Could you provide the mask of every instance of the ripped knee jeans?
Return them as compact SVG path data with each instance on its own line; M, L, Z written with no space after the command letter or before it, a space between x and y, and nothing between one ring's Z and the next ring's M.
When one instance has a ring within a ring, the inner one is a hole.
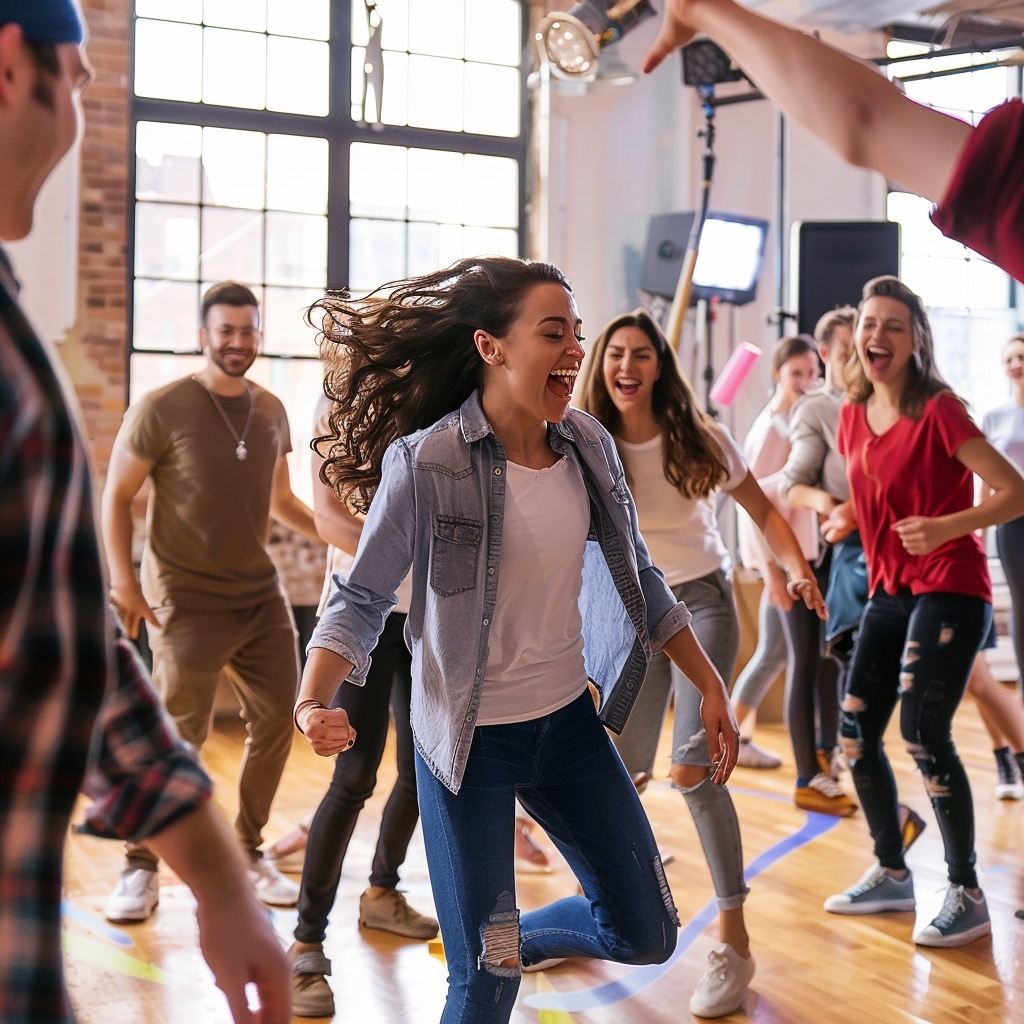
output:
M458 794L446 789L418 754L416 761L421 819L433 894L444 946L450 984L441 1024L501 1024L511 1017L521 978L521 967L555 957L592 956L633 964L665 962L675 949L679 922L652 831L630 777L599 720L588 692L569 705L532 721L477 727ZM517 800L558 846L587 895L566 897L539 909L520 913L515 902L513 839Z
M878 594L870 600L865 611L848 676L841 723L841 738L871 830L879 862L888 867L903 867L895 782L882 739L896 704L900 704L900 735L920 771L939 823L951 882L975 886L973 811L969 784L951 736L951 721L964 693L970 669L991 620L991 604L978 597L944 593L915 595L903 590L896 595Z

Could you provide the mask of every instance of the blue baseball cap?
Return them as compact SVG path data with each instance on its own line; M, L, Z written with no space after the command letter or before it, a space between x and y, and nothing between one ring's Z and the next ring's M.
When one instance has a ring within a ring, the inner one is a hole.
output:
M0 0L0 26L9 23L15 23L21 26L25 40L48 43L81 43L83 39L83 26L81 18L73 0Z

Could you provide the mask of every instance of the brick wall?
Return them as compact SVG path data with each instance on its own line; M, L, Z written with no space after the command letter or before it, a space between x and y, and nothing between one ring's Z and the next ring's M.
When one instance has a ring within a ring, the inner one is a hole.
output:
M129 34L132 0L81 0L89 31L88 52L95 76L83 95L85 123L82 139L78 255L79 284L77 321L60 349L80 398L97 468L102 477L125 406L126 380L128 268L126 264L129 158L129 91L130 69Z

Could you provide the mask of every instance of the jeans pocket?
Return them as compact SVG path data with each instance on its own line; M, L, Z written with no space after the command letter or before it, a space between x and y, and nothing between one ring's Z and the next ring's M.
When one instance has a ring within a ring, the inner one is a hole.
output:
M430 583L433 590L441 596L450 596L472 589L476 584L478 558L484 530L479 521L439 515L434 518L430 560Z

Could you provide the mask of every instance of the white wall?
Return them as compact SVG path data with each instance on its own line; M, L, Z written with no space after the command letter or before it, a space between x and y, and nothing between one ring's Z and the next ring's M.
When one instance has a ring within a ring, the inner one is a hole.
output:
M548 253L542 254L566 270L576 293L586 334L593 337L607 319L638 304L637 290L649 219L652 214L696 209L700 199L703 141L697 134L705 122L697 90L682 84L681 59L673 54L654 73L624 87L595 82L584 96L552 95L551 198ZM786 125L785 219L779 224L778 112L766 99L716 108L715 164L710 209L765 218L772 224L756 302L737 310L723 307L713 329L714 364L719 369L738 341L751 341L766 352L746 382L734 409L723 410L723 420L741 437L770 390L769 350L780 334L765 318L777 305L778 246L781 228L784 247L781 272L783 304L789 297L788 266L789 226L795 220L884 220L886 183L880 176L845 165L812 136L793 124ZM657 19L649 19L619 44L623 58L636 69L657 31ZM703 357L694 365L694 317L689 315L679 344L684 368L700 387ZM716 88L716 96L746 90L743 84ZM840 46L864 41L842 37Z
M77 143L57 166L44 185L36 202L33 230L25 240L3 244L21 284L20 301L38 331L49 341L63 341L76 316L80 147Z

